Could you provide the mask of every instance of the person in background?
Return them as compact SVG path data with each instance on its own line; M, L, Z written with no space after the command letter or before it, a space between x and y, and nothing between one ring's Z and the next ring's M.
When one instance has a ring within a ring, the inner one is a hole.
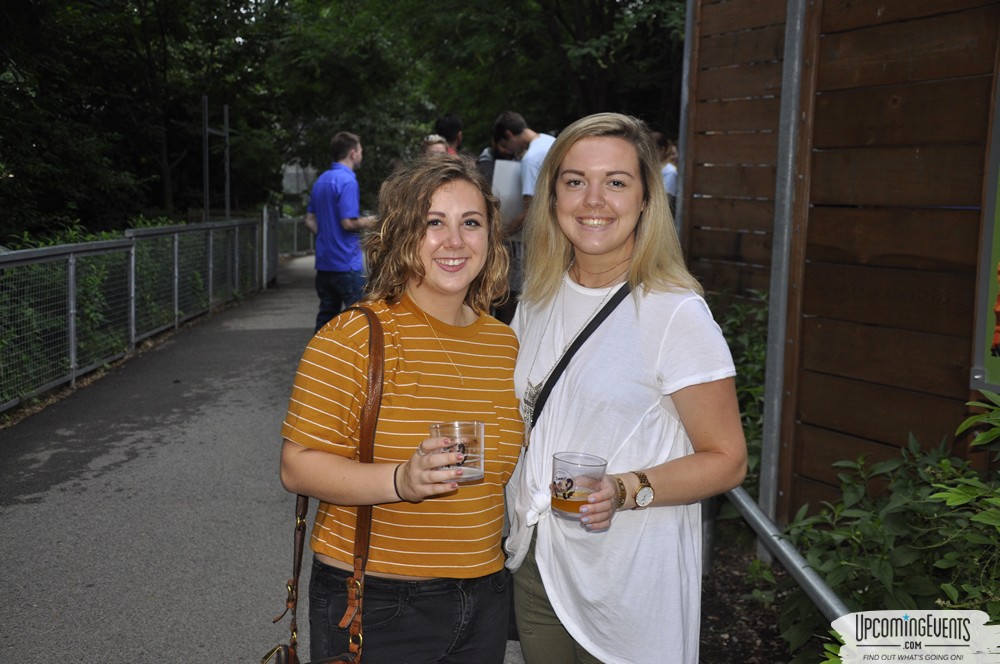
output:
M364 664L397 664L401 662L503 664L508 633L509 581L500 544L504 521L504 487L514 469L524 438L512 382L518 342L511 329L487 314L491 303L506 290L507 263L497 202L471 160L439 154L405 163L382 184L379 199L379 226L363 243L371 277L364 303L377 314L385 333L384 386L375 439L374 463L357 462L360 416L367 387L368 322L359 311L344 312L315 335L302 356L282 429L281 480L286 490L320 500L310 542L314 555L309 594L311 658L316 660L348 650L347 631L337 628L346 607L346 579L351 575L356 505L374 505L363 609ZM446 450L449 439L428 437L430 424L455 420L485 422L485 478L461 485L462 467L442 468L463 461L461 453Z
M664 188L667 194L672 215L676 208L676 199L678 188L678 150L675 142L659 132L653 132L652 135L658 149L661 168L661 175Z
M434 130L436 134L443 136L447 142L447 152L450 154L458 154L463 140L463 125L461 119L455 114L450 113L439 118L435 124Z
M551 135L537 132L528 127L526 121L518 112L506 111L499 115L494 124L493 144L498 151L509 154L520 160L521 188L524 209L506 224L505 232L511 257L511 290L505 302L496 306L496 314L499 319L508 322L513 318L521 288L523 243L521 230L535 190L535 184L545 156L556 139Z
M521 343L514 380L526 424L532 421L538 392L569 344L625 283L631 290L572 357L526 437L525 454L507 488L510 534L505 544L514 578L517 624L526 664L619 663L698 664L701 566L701 500L739 486L747 470L747 453L734 382L735 368L728 346L683 258L661 183L658 153L644 122L625 115L606 113L582 118L559 134L538 177L537 198L525 222L525 286L512 325ZM555 517L549 508L553 453L564 451L586 452L608 460L600 489L589 496L577 521Z
M515 155L501 151L497 148L495 139L492 139L490 145L485 147L476 159L477 167L488 183L492 183L495 169L495 162L498 160L513 160Z
M497 149L505 153L512 154L521 161L522 193L526 211L535 192L535 183L545 157L555 140L552 135L536 132L528 127L526 121L518 112L506 111L499 115L494 124L493 140ZM520 231L524 221L524 215L522 215L512 222L507 230L508 235L515 235Z
M342 130L333 136L331 143L333 162L330 169L321 174L313 186L305 220L306 227L315 235L315 286L320 302L315 327L317 331L344 308L357 302L362 296L365 282L359 236L360 232L373 226L376 219L360 214L360 191L355 171L362 165L363 149L359 136Z
M510 237L505 228L505 243L510 259L509 289L506 297L495 305L494 316L505 323L509 323L513 315L517 300L517 294L520 289L521 242L519 237ZM499 150L494 139L491 144L483 149L476 161L476 166L489 183L493 184L493 192L501 198L501 210L505 220L509 217L518 215L513 214L509 215L503 211L504 202L502 192L498 190L497 184L494 178L497 160L504 160L513 161L514 155Z
M421 145L421 153L424 155L437 153L442 154L448 154L448 144L445 138L438 134L431 134L423 138Z

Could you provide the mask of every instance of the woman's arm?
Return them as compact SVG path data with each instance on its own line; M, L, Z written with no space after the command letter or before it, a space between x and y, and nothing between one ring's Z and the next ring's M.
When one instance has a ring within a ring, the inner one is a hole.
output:
M423 449L424 455L416 451L405 463L363 463L328 452L304 447L287 439L283 441L280 472L282 484L289 492L306 495L328 503L347 506L368 505L398 502L402 499L411 502L420 502L426 498L451 492L458 488L455 479L461 476L461 468L435 470L440 466L459 463L462 459L461 453L438 453L434 451L451 445L446 438L429 438L422 441L418 449Z
M650 468L634 468L645 473L655 495L650 509L657 506L691 504L734 488L742 482L747 470L747 451L735 388L735 379L729 378L683 388L670 395L692 444L694 453ZM616 503L617 491L616 476L625 483L626 499L622 509L635 508L634 495L640 484L638 477L629 471L608 477L601 490L591 496L593 503L586 508L590 514L589 527L596 530L608 527Z

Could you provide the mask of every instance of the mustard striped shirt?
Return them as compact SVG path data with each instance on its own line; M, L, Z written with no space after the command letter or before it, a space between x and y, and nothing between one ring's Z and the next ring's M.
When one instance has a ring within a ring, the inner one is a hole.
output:
M459 490L415 504L401 502L374 506L368 570L376 572L429 577L474 578L501 570L504 560L500 547L504 511L503 490L517 462L524 431L512 382L518 342L510 327L484 314L468 327L454 327L428 317L405 294L399 303L391 306L382 301L369 304L385 327L385 370L383 394L375 440L374 463L398 463L408 460L433 423L457 420L485 421L485 480L459 486ZM362 403L367 385L368 320L359 312L345 312L315 335L301 358L282 432L283 437L297 444L356 459ZM311 540L313 550L351 565L352 559L356 508L320 503Z

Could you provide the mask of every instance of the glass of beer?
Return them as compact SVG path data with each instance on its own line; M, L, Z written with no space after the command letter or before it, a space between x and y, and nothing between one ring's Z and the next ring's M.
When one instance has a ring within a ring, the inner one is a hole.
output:
M606 470L607 461L599 456L575 452L558 452L553 455L552 486L551 508L554 514L563 518L580 520L579 508L585 504L589 495L599 489Z

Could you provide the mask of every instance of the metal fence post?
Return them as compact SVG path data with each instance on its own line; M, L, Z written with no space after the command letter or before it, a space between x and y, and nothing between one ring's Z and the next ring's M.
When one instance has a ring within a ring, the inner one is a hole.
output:
M213 309L214 289L214 230L210 228L208 231L207 244L208 248L207 253L207 266L206 275L207 273L208 297L207 299L209 312Z
M267 289L267 276L269 272L267 261L269 260L269 254L268 250L269 246L268 233L268 208L265 204L262 209L261 214L261 232L257 246L260 252L257 261L258 266L264 265L258 274L258 285L261 290Z
M180 307L180 270L179 266L180 234L175 232L173 235L173 268L172 273L173 289L174 327L176 330L179 326L181 314Z
M67 314L68 332L67 336L70 376L70 385L75 387L77 368L77 345L76 340L77 330L76 311L77 307L76 296L76 254L70 253L67 260Z
M132 244L128 251L128 262L129 266L127 279L128 281L128 296L129 300L128 309L129 343L128 348L130 353L134 350L136 345L137 332L136 315L137 296L136 289L137 285L136 268L136 238L131 238Z
M765 514L774 520L778 494L778 473L784 381L784 366L792 225L795 185L796 153L799 134L799 115L805 32L806 3L796 0L787 2L780 110L773 231L772 242L765 383L764 416L760 465L759 502ZM760 556L768 561L766 552L758 546Z
M242 249L240 241L240 226L234 227L233 248L233 267L235 291L239 292L242 286L241 271L241 251Z

